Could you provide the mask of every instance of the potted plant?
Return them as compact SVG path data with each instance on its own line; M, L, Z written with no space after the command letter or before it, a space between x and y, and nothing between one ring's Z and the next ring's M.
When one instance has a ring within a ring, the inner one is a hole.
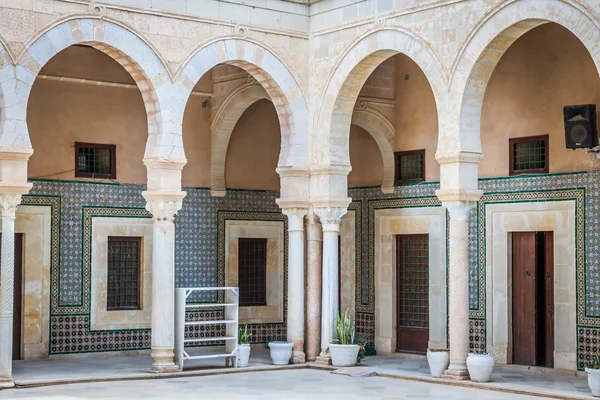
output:
M269 342L268 345L270 349L270 356L274 365L288 365L292 354L293 343L289 342L276 341L272 342Z
M432 377L440 378L444 371L448 368L449 364L449 349L427 349L427 359Z
M247 367L248 364L251 347L249 343L249 339L251 335L247 330L247 323L242 331L242 328L238 332L238 367Z
M586 364L585 372L587 373L588 377L588 385L594 397L600 397L600 362L597 357L594 356L592 360Z
M329 344L329 349L333 366L340 367L354 366L364 358L366 341L363 337L355 341L355 327L348 314L347 309L343 317L338 314L335 321L335 339Z
M469 353L466 362L468 371L470 375L471 380L477 382L489 382L491 377L494 366L495 361L492 355L488 353Z

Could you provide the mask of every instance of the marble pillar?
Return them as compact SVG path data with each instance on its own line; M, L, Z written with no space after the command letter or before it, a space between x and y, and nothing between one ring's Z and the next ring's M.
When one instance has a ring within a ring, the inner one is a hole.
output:
M0 388L14 387L12 376L13 323L14 279L14 240L16 209L21 200L21 194L0 194L0 214L2 230L0 266Z
M322 287L321 283L322 243L322 235L321 226L315 213L310 209L307 218L307 252L306 263L307 267L306 280L306 357L308 361L315 361L321 352L320 329L321 331L321 293Z
M176 213L180 210L182 205L181 201L170 201L147 197L148 201L146 207L153 217L152 280L152 309L151 332L151 355L153 359L151 371L156 373L177 372L178 368L174 362L174 328L175 266L175 233L174 218Z
M338 241L339 229L342 216L346 213L347 209L339 207L329 207L327 208L315 208L315 212L320 218L323 231L322 282L321 330L321 353L319 362L325 362L325 358L328 357L327 350L330 342L334 339L334 329L335 317L339 311L338 250Z
M304 283L304 278L305 274L304 267L304 217L308 210L305 208L295 208L291 209L284 209L283 212L288 218L288 293L287 328L287 341L294 343L291 361L294 364L304 363L307 360L304 352L304 314L305 299L304 292L305 288Z
M464 380L469 379L466 362L469 350L469 259L468 254L469 232L469 209L477 203L466 201L443 202L443 204L447 209L450 217L449 228L449 286L448 290L449 296L449 338L450 364L442 377L457 380Z

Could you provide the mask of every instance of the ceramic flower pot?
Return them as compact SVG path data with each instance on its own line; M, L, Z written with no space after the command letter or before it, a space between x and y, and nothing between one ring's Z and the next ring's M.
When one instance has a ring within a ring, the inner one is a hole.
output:
M357 364L358 354L361 346L355 344L349 345L334 344L330 343L329 345L329 349L333 366L339 367L343 367L354 366Z
M448 367L449 365L449 351L446 349L427 349L427 358L430 369L431 375L433 377L439 378Z
M270 354L272 361L274 365L285 365L289 364L289 361L292 355L293 343L287 342L269 342Z
M594 397L600 397L600 369L594 369L586 368L585 371L587 373L588 377L588 385Z
M247 367L251 350L250 344L239 344L238 347L238 367Z
M495 362L493 356L490 354L481 354L469 353L466 362L468 371L470 375L471 380L475 382L489 382L491 377Z

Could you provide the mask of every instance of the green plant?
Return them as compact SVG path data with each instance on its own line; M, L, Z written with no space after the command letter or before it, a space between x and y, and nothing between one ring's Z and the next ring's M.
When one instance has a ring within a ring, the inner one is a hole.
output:
M348 310L347 309L343 316L338 313L335 319L335 337L332 343L344 345L355 344L355 327L350 318L348 314Z
M247 323L242 331L241 327L238 332L238 344L249 344L249 339L251 335L251 333L248 333L247 328Z
M357 363L360 363L366 356L366 347L367 339L363 337L359 337L358 339L359 351L357 359Z
M591 361L587 362L585 366L589 369L593 369L597 370L600 369L600 360L595 356L594 356Z

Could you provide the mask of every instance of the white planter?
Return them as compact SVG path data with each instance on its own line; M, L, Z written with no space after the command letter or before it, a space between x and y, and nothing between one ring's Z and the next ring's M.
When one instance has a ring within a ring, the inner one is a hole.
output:
M238 347L238 367L247 367L248 365L249 357L251 349L250 344L239 344Z
M434 377L439 378L448 367L449 365L449 351L445 349L437 350L433 350L427 349L427 358L430 369L431 376Z
M591 390L593 396L596 397L600 397L600 369L592 369L586 368L585 371L587 373L588 377L588 385Z
M288 365L292 354L293 343L285 342L270 342L268 343L270 350L270 354L272 361L274 365Z
M333 366L342 367L355 366L357 363L358 354L360 349L360 345L349 345L333 344L329 343L329 349Z
M468 371L470 375L471 380L477 382L489 382L491 377L492 372L494 367L494 359L492 355L488 354L481 354L469 353L466 362Z

